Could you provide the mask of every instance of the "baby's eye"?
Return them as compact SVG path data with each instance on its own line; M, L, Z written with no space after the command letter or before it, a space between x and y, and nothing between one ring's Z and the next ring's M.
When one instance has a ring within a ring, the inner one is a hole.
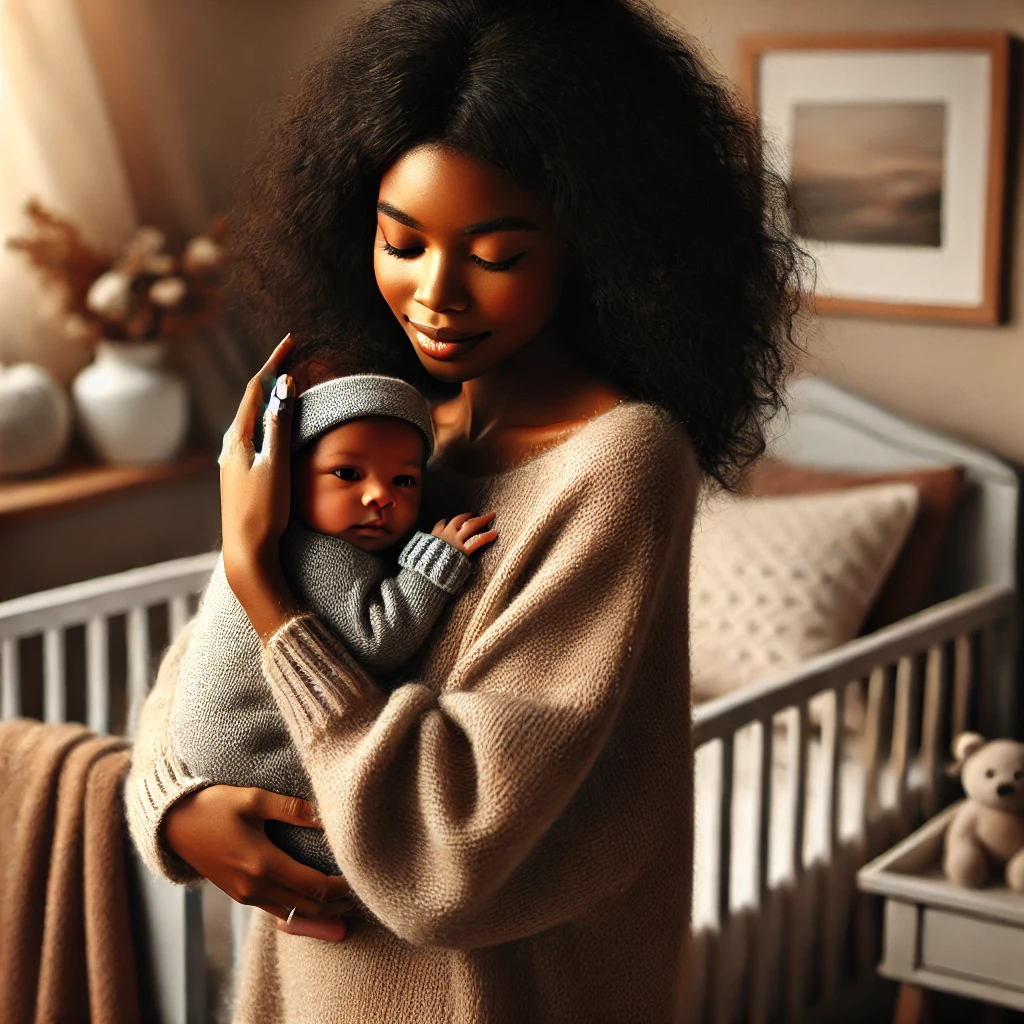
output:
M334 470L334 474L346 482L355 482L360 478L358 470L354 467L341 467L341 468Z
M393 481L396 486L405 488L417 486L418 481L412 475L398 475Z
M995 770L990 768L986 772L986 777L989 778L993 778L995 775Z
M1020 781L1024 776L1024 770L1018 770L1014 772L1014 781Z

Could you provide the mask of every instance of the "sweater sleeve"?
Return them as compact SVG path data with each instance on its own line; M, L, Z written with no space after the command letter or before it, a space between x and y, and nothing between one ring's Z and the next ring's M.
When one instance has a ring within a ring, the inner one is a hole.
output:
M676 440L637 465L623 452L566 485L538 524L505 553L493 576L510 580L500 601L480 603L473 613L483 625L461 651L441 685L410 681L386 695L312 614L299 615L279 631L266 647L264 667L311 779L326 833L341 869L366 907L388 928L411 943L471 947L511 941L578 917L605 897L622 892L666 840L654 781L648 776L631 788L606 767L585 798L574 800L612 735L624 704L638 685L635 670L668 579L673 581L672 609L681 616L672 641L673 676L685 698L686 658L685 597L679 599L688 546L697 476L691 453Z
M144 862L152 872L180 884L194 884L203 880L193 869L164 846L159 838L164 815L174 802L187 794L210 784L210 780L192 775L172 750L170 724L174 693L181 661L191 636L193 623L189 623L172 644L164 656L155 684L142 709L133 750L131 768L125 784L126 813L130 834Z
M375 581L364 575L357 575L352 581L352 599L359 612L343 620L345 638L360 662L372 671L389 672L407 662L425 643L450 597L459 593L469 576L472 564L466 555L440 538L417 532L405 546L399 557L400 573Z

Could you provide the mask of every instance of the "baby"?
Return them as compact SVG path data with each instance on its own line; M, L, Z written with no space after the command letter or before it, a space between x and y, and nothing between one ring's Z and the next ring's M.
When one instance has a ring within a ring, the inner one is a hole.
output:
M487 528L494 514L473 518L465 514L437 524L430 535L416 531L398 557L399 572L389 577L386 564L377 554L399 542L412 528L418 515L424 465L433 452L433 431L427 404L416 388L397 378L373 375L332 378L305 391L298 400L292 427L292 516L281 542L282 565L298 601L328 625L367 669L378 674L393 672L423 644L449 599L464 586L470 571L469 557L497 537ZM312 788L260 667L262 644L227 583L221 558L205 591L181 667L171 715L172 742L178 756L193 775L230 785L253 786L312 801ZM321 830L268 821L267 836L294 858L330 875L339 870Z

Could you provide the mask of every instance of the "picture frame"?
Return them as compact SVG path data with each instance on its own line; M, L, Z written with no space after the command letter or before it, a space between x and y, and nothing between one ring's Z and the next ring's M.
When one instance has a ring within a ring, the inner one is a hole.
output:
M741 85L762 126L767 161L790 185L794 202L792 230L816 261L815 305L818 313L988 324L1003 320L1011 37L1008 33L758 35L742 39Z

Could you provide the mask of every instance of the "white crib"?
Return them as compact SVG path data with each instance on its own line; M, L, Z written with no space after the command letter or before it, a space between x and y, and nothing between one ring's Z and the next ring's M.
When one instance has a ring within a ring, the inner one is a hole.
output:
M871 903L856 895L856 870L946 801L942 775L951 736L972 722L995 736L1017 722L1014 692L1017 611L1015 573L1018 488L1015 474L987 454L907 423L815 379L795 383L790 421L772 448L793 462L871 471L957 463L965 466L972 489L955 523L937 587L940 603L908 619L845 645L785 675L697 707L693 721L698 760L696 887L685 1013L689 1021L794 1020L853 976L874 969L879 931ZM135 715L151 684L160 653L188 618L216 561L210 553L0 603L0 718L29 715L50 721L81 720L99 731L134 732ZM246 916L242 907L209 947L211 901L199 890L186 890L153 878L137 865L148 947L143 955L165 1024L196 1024L207 1019L237 954ZM855 734L844 730L842 696L851 683L866 693L866 721ZM821 728L812 728L807 706L825 693Z

